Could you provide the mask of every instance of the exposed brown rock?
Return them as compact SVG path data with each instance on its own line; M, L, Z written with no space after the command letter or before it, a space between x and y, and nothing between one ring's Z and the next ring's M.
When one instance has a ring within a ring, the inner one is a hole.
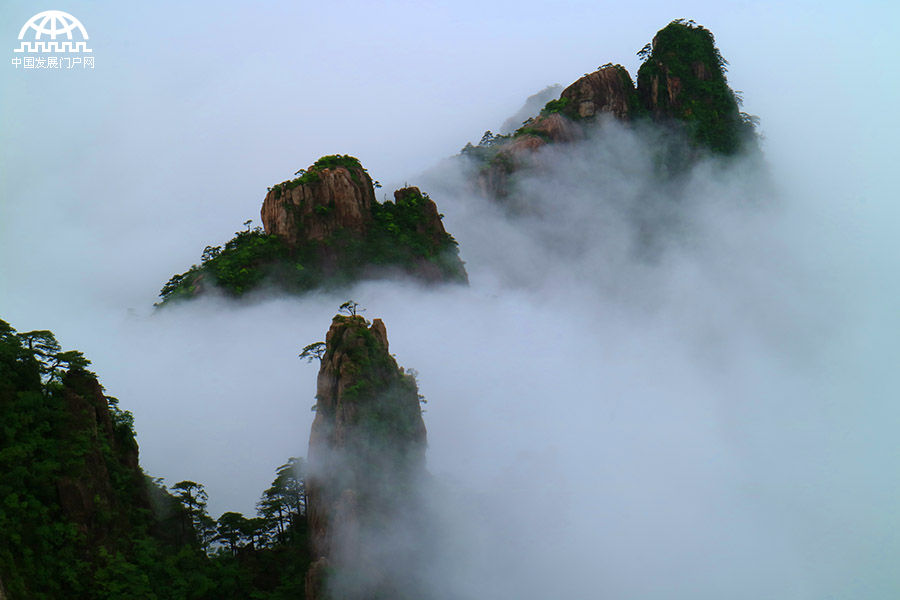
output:
M639 90L645 104L652 115L656 117L669 117L681 114L683 101L681 97L684 87L684 82L681 77L672 74L670 66L663 61L655 60L655 64L657 68L649 77L645 77ZM693 77L700 81L709 81L713 79L713 74L710 67L701 61L694 61L690 66L690 72L687 77ZM664 90L665 97L660 97L660 91ZM689 115L691 111L687 110L683 115ZM649 87L649 91L645 88Z
M712 74L710 70L704 62L700 61L696 61L692 63L692 70L695 76L700 80L704 81L708 81L712 79Z
M511 139L502 143L498 150L479 171L476 178L476 186L483 195L499 199L508 197L512 173L533 167L533 155L546 144L567 143L582 139L586 133L582 123L607 113L622 120L630 119L636 102L636 91L630 77L625 69L618 65L607 65L596 71L586 75L567 87L559 96L564 105L556 112L536 116L525 124Z
M380 318L369 324L362 316L335 316L326 338L326 351L321 361L317 384L317 411L311 430L308 456L310 471L307 481L307 513L313 562L306 579L307 598L315 600L335 597L327 591L340 583L325 581L326 573L331 573L340 580L342 574L353 572L356 592L389 586L387 573L394 570L380 563L385 557L371 557L365 551L372 543L363 541L374 527L384 527L409 508L412 483L423 473L426 436L415 380L401 369L389 353L386 329Z
M416 227L416 231L431 238L436 242L445 236L446 232L436 205L432 199L422 194L419 188L414 186L409 186L395 191L394 196L395 202L399 204L410 199L422 197L424 200L421 210L423 217Z
M582 119L594 117L601 113L607 113L621 119L628 119L631 115L631 100L635 93L635 89L630 77L623 67L616 65L607 65L582 77L565 89L559 98L569 100L566 109L567 113Z
M544 138L548 141L555 143L562 143L571 142L582 138L584 134L583 130L577 124L558 113L537 117L528 127L539 136Z
M680 97L683 87L681 78L671 74L667 65L659 63L658 72L651 75L642 82L641 92L644 102L651 114L655 117L669 117L676 113L681 107ZM697 68L698 71L705 72L703 68Z
M266 234L276 234L290 250L303 256L303 266L323 279L346 277L349 272L355 278L378 278L403 272L430 283L450 281L467 282L467 276L455 242L447 233L435 203L416 187L405 187L394 192L394 204L376 202L372 180L355 158L345 157L324 157L297 179L284 182L270 189L263 202L261 216Z
M316 176L306 183L291 187L288 181L268 191L261 209L261 219L266 233L279 235L291 248L301 242L313 240L324 240L330 235L340 230L347 230L361 234L365 233L371 220L371 211L375 198L372 180L361 166L334 166L315 170Z

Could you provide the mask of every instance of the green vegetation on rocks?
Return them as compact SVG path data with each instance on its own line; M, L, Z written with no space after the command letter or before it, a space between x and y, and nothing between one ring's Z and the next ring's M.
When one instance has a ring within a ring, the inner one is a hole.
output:
M296 178L271 188L263 204L263 219L267 229L251 228L250 222L223 246L206 246L200 264L169 279L160 292L161 304L193 297L216 288L231 297L239 297L266 284L283 291L301 293L320 288L337 288L357 281L400 274L428 282L466 282L467 278L455 239L445 231L434 202L417 188L407 187L395 192L393 201L376 202L372 181L357 159L346 155L332 155L321 158Z
M472 162L477 186L483 192L497 199L508 198L516 186L515 172L530 168L529 155L544 145L564 143L583 138L591 124L601 115L612 116L624 123L648 122L661 131L655 160L670 176L682 173L702 155L708 153L725 156L756 148L756 117L740 111L741 97L728 86L726 75L727 62L717 48L711 32L691 21L677 20L667 25L638 54L642 60L635 84L625 67L608 63L580 78L562 91L559 98L548 101L539 114L527 120L510 136L496 136L487 131L477 145L467 144L459 153ZM548 119L566 119L562 127L558 121L548 128ZM516 144L516 140L527 136L531 138L525 143ZM511 160L510 153L517 155L515 161Z
M727 63L716 46L712 32L689 21L678 20L671 23L657 33L653 40L638 53L644 60L638 72L638 91L643 105L654 117L674 119L683 123L695 144L720 154L732 154L740 150L747 139L753 135L752 117L740 112L738 98L728 85L726 75Z
M259 227L251 229L248 224L248 229L239 232L222 247L207 246L203 253L201 265L195 265L185 273L173 276L161 290L160 296L164 302L180 299L190 298L198 294L207 286L218 288L233 296L239 296L259 285L268 276L275 276L283 270L290 259L288 250L277 236L267 235ZM297 265L298 270L303 266Z

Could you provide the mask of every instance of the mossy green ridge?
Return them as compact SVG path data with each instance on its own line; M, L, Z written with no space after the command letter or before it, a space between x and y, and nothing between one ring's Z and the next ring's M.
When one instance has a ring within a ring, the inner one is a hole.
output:
M173 276L161 290L160 295L164 302L194 297L210 284L233 296L240 296L258 286L268 277L276 278L283 275L291 260L290 254L278 237L265 234L261 228L248 229L236 232L233 238L226 243L223 247L207 247L203 255L201 264L192 266L187 272ZM303 266L298 264L294 267L299 271Z
M738 98L727 84L726 71L727 62L716 47L712 32L693 22L674 21L658 32L651 43L640 53L645 59L638 72L637 87L642 106L656 119L673 119L681 122L686 126L689 137L696 144L717 153L727 155L737 153L753 135L752 118L740 112Z

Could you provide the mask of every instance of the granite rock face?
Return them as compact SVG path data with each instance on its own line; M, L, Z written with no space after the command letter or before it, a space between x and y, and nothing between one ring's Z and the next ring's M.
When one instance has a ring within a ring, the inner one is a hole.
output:
M310 472L307 479L307 512L313 561L306 579L307 599L406 597L399 590L410 591L419 540L408 532L415 530L418 512L417 483L424 474L426 434L415 377L398 366L389 351L386 329L380 318L369 323L361 316L336 316L329 330L317 380L316 415L310 433L308 457Z
M586 135L586 127L606 115L623 120L631 119L637 111L637 95L632 81L626 70L618 65L606 65L592 73L587 74L563 90L559 99L552 101L541 113L529 120L509 138L503 138L492 149L490 160L483 165L476 176L476 187L482 195L502 200L510 194L512 174L533 167L535 154L547 144L565 144L583 139Z
M570 116L582 119L592 118L601 114L608 114L623 120L631 118L635 109L636 92L631 78L626 70L620 65L605 65L596 71L585 75L563 90L560 97L566 104L565 113Z
M261 216L265 234L277 236L291 253L302 257L304 268L317 271L321 280L337 278L375 278L399 272L430 283L467 281L467 276L454 239L446 232L435 202L417 187L410 186L394 191L394 201L380 203L375 199L374 182L356 159L348 156L331 156L320 159L296 179L278 184L269 190L262 205Z
M376 203L373 183L367 172L358 163L337 165L318 169L310 168L306 174L313 174L295 185L286 182L270 189L265 198L261 210L261 219L266 233L278 235L288 246L294 248L303 242L325 240L336 232L344 230L360 235L365 235L372 219L372 206Z

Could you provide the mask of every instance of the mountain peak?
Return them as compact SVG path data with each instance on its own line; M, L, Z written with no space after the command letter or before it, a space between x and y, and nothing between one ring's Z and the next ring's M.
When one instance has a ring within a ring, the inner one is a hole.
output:
M338 589L361 589L367 598L374 590L391 589L421 542L414 537L398 544L389 557L370 549L385 542L391 527L404 523L420 509L412 493L415 481L424 474L426 431L420 408L420 398L414 374L399 367L389 350L386 328L380 318L369 322L361 315L335 315L327 334L318 374L316 416L311 428L308 455L311 472L307 482L309 528L313 562L306 579L307 598L357 597L334 592Z

